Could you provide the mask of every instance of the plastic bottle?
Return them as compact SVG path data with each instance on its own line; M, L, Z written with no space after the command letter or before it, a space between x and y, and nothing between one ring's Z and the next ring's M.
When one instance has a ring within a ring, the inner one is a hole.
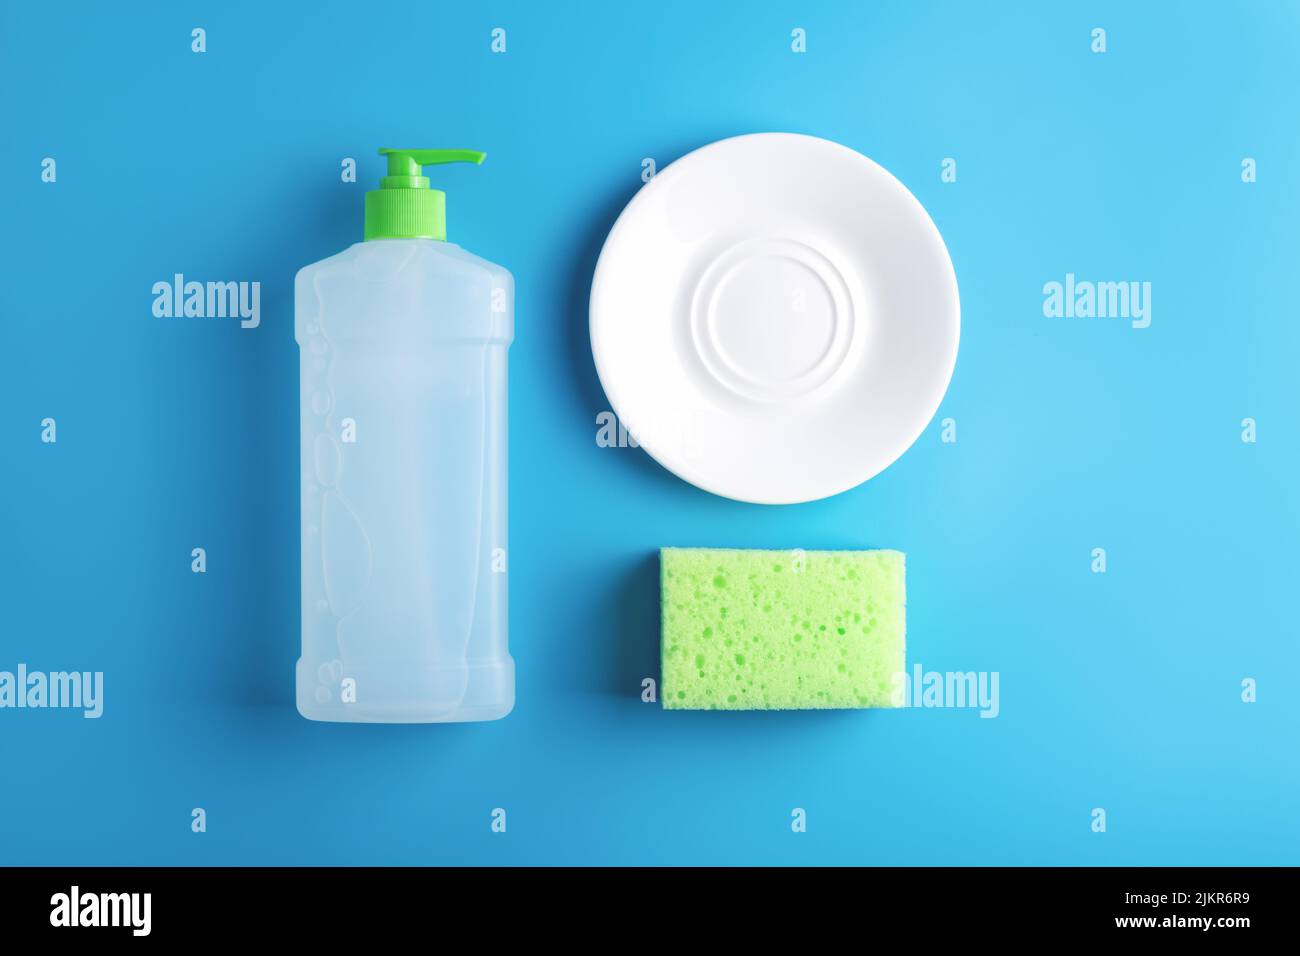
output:
M297 273L295 335L301 354L302 573L302 651L297 667L297 707L302 716L320 721L441 722L497 719L514 705L514 662L507 650L506 520L507 436L507 351L513 337L513 279L509 272L446 241L444 192L431 189L421 167L452 162L481 163L485 155L471 150L379 150L388 160L388 175L366 196L364 241Z

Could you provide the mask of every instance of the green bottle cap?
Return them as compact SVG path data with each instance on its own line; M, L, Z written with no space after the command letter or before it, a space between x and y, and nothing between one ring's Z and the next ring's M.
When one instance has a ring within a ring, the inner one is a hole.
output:
M429 179L422 175L422 167L457 162L482 163L486 155L480 151L447 149L395 149L381 148L378 154L388 156L388 174L381 179L380 188L366 193L364 239L427 238L446 241L445 192L429 188Z

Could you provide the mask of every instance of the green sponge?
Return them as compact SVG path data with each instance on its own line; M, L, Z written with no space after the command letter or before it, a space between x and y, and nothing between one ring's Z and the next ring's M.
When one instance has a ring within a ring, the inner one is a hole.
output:
M661 550L662 622L662 704L665 709L710 709L729 710L894 707L894 675L905 671L905 555L896 551L834 551L699 549L666 548Z

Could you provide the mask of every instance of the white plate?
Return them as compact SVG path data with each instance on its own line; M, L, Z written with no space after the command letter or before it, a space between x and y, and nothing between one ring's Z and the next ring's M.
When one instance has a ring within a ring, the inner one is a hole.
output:
M950 259L936 227L915 197L885 169L845 146L810 136L767 132L731 138L698 149L664 169L639 191L620 216L602 248L591 290L590 331L597 372L615 413L645 451L681 478L720 496L767 504L803 502L834 495L868 480L901 456L927 426L946 391L956 358L959 333L958 290Z

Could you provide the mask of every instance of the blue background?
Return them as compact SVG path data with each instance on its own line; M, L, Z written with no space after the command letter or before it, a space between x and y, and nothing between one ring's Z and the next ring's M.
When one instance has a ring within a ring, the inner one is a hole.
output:
M453 863L1300 864L1296 493L1300 328L1295 312L1300 11L1296 5L841 3L648 4L512 4L315 4L301 16L277 4L4 5L0 43L4 104L0 412L3 470L0 668L104 670L105 713L0 710L0 862L20 864ZM767 129L814 133L859 149L899 176L937 220L954 261L964 307L960 359L938 418L905 457L870 483L822 503L774 508L723 501L677 480L637 449L597 448L595 416L608 406L590 360L585 299L599 246L652 156L659 165L723 136ZM481 147L484 167L443 169L452 239L515 273L518 335L511 352L511 649L518 663L518 708L504 722L451 726L339 726L305 722L292 706L299 638L297 350L292 337L292 275L360 237L363 192L379 177L378 145ZM987 721L971 710L755 714L667 713L638 699L642 677L657 674L657 547L896 547L909 553L909 660L931 669L1001 672L1001 716ZM1153 324L1044 318L1041 286L1070 272L1084 279L1151 281ZM262 324L152 317L151 285L178 272L195 279L261 281ZM358 158L358 183L340 182L341 158ZM43 417L58 419L58 444L39 442ZM207 548L208 573L190 573L190 550ZM490 833L492 808L508 809L508 833ZM190 52L192 27L207 28L208 53ZM1108 573L1090 573L1092 548L1107 548ZM191 833L191 807L207 809L208 833ZM1094 26L1108 29L1108 53L1089 51ZM940 183L942 158L958 160L958 183ZM960 440L943 445L938 420L951 416ZM790 52L792 28L807 29L808 53ZM791 808L807 809L808 832L791 833ZM1091 808L1107 809L1108 833L1091 832ZM58 160L57 184L40 182L44 156ZM1245 156L1258 159L1259 182L1240 181ZM488 49L495 26L507 29L507 54ZM1258 703L1240 701L1244 677L1258 680ZM1246 416L1259 421L1257 445L1239 437Z

